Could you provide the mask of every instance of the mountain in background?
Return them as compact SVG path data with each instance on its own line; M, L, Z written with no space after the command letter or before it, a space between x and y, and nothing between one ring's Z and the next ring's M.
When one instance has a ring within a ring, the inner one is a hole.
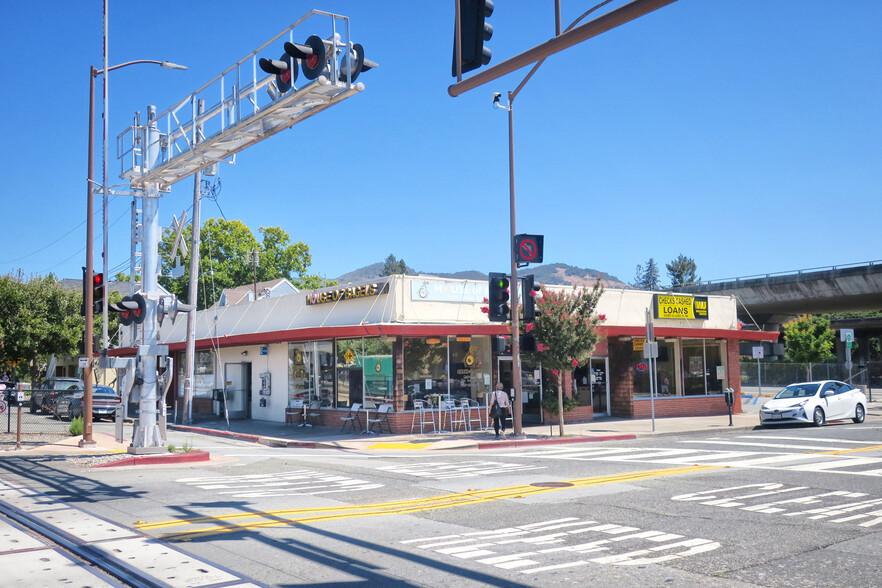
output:
M523 268L519 269L519 275L532 273L535 277L536 281L543 284L585 286L592 287L599 275L603 286L609 288L625 288L630 286L611 274L592 269L581 268L561 263L555 263ZM371 280L381 276L385 263L375 263L341 275L336 280L341 284L353 283ZM425 272L408 268L412 275L428 275L454 279L487 280L489 275L474 270L451 273Z

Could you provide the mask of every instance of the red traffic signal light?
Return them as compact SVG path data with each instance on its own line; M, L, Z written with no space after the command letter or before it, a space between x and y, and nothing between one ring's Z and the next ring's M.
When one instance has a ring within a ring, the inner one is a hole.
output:
M103 309L103 303L105 296L105 285L103 273L94 273L92 281L93 293L93 309L94 313L101 313Z
M115 312L119 312L122 324L126 326L133 324L142 324L146 317L146 300L141 293L137 293L132 296L125 296L120 303L109 306L109 309Z

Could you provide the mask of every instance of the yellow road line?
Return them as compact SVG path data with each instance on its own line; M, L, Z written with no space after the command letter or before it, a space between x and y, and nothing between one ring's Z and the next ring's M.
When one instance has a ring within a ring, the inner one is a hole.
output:
M217 523L212 526L190 529L168 534L162 537L186 540L197 536L244 530L309 523L338 519L407 514L417 512L478 504L500 499L517 498L571 488L577 488L635 481L665 476L692 473L719 468L719 466L696 466L647 471L562 481L552 486L541 486L529 484L485 490L477 490L426 498L421 498L362 505L353 505L317 508L289 509L274 511L239 513L226 515L199 517L135 525L142 530L151 530L182 526Z
M839 450L831 451L819 452L811 453L814 455L838 455L844 453L849 453L867 451L878 450L882 450L882 445L878 445L876 446L872 446L860 448Z

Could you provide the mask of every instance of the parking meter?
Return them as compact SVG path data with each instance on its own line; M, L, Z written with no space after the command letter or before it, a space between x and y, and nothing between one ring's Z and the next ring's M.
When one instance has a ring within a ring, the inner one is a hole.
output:
M733 422L732 418L734 402L734 388L726 388L723 392L726 404L728 408L729 420L729 426L733 426Z

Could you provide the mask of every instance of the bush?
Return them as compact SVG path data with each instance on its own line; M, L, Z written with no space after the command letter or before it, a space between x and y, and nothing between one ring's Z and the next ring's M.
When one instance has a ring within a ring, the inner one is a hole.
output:
M71 420L69 427L69 431L72 436L81 436L83 433L83 419L81 416L75 418Z

